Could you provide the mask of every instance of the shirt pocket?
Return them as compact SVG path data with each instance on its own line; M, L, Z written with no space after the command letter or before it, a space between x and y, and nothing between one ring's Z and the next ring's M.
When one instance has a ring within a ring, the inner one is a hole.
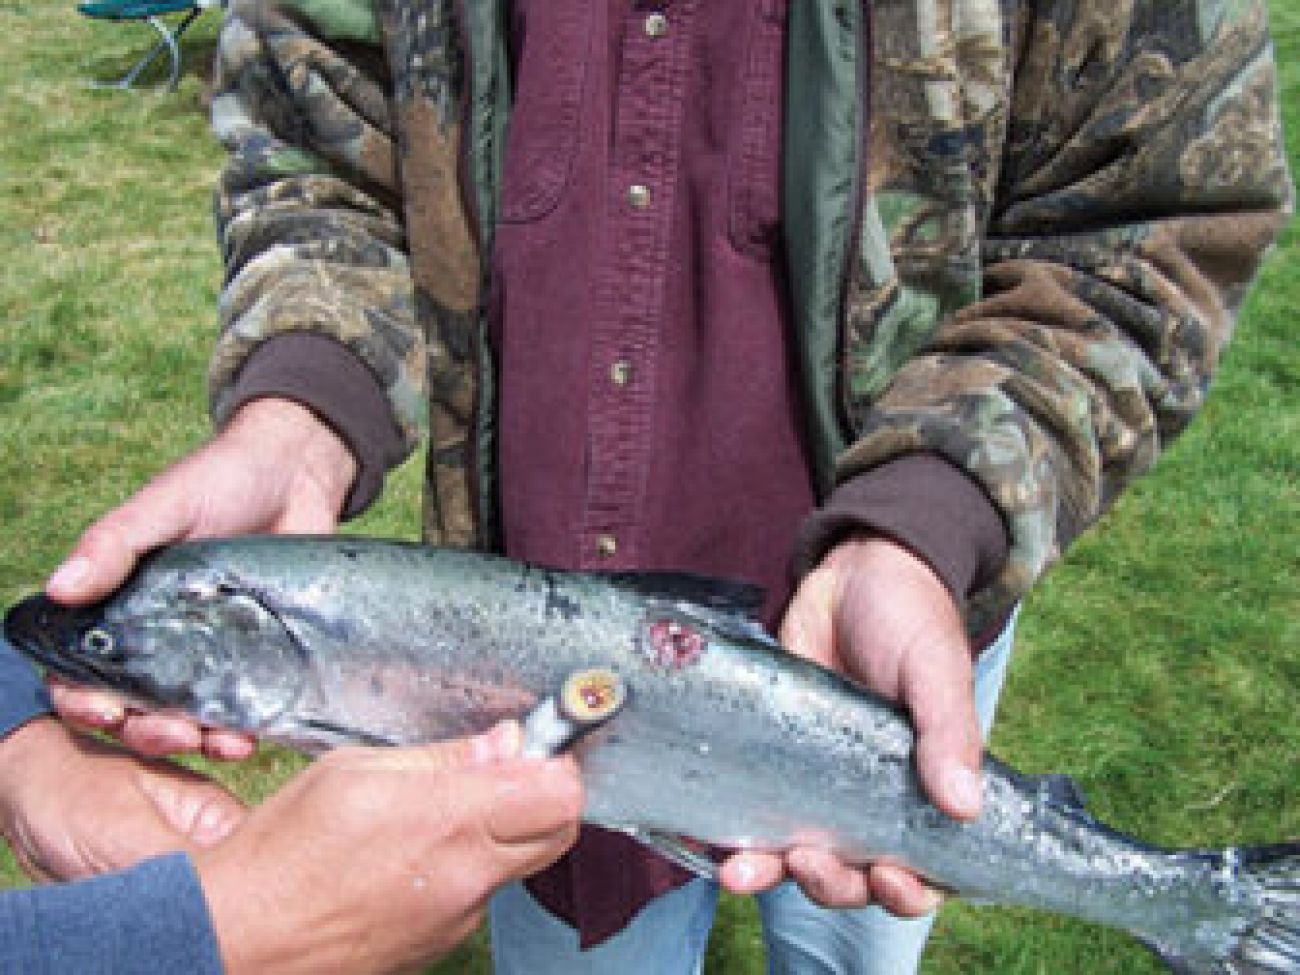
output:
M543 0L520 4L515 26L515 95L507 134L503 170L501 218L504 222L532 222L553 211L569 181L580 137L583 98L593 35L590 0Z
M741 67L737 121L729 152L729 231L732 244L739 253L761 260L769 259L778 243L780 226L781 141L785 78L784 47L787 0L758 0L749 23L744 59Z

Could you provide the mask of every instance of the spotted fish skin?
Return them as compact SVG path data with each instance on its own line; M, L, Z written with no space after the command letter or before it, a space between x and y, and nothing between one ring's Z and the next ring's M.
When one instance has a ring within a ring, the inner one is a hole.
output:
M1129 930L1181 972L1300 973L1300 844L1221 850L1160 850L1115 832L1089 816L1067 778L1026 776L986 756L984 809L977 822L955 823L925 801L912 765L913 730L899 709L828 670L784 652L747 614L760 595L748 586L677 574L601 574L554 571L494 556L388 541L333 536L244 538L191 543L157 551L109 600L88 609L68 610L36 595L8 611L4 634L19 650L71 681L112 688L150 707L180 708L202 720L314 751L345 743L400 745L483 731L499 719L522 716L576 671L597 667L619 676L627 697L619 715L575 746L588 794L587 821L651 835L688 836L716 846L770 850L817 843L856 863L890 857L959 895L1065 913Z

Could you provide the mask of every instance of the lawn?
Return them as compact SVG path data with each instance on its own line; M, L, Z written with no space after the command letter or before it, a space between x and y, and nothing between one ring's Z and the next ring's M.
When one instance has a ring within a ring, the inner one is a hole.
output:
M1159 844L1203 846L1300 838L1297 622L1300 618L1300 434L1297 405L1300 371L1292 319L1300 305L1300 235L1292 227L1262 275L1203 416L1030 597L993 747L998 754L1030 772L1063 771L1077 777L1096 814L1117 827ZM90 520L206 436L203 378L221 272L210 224L210 188L222 155L205 128L204 76L217 16L202 20L186 42L188 70L177 93L92 91L84 81L122 72L146 38L144 32L80 19L68 4L37 0L0 0L0 247L0 525L0 605L36 587ZM943 910L924 969L926 973L1139 973L1159 970L1145 952L1123 935L1053 916L953 903ZM762 971L758 934L749 904L728 898L710 950L708 972L744 975ZM1300 0L1273 0L1292 159L1300 162ZM414 538L418 509L416 464L398 473L382 503L349 530ZM263 795L300 763L297 757L269 748L251 763L217 772L246 796ZM487 971L481 939L435 969L447 973ZM9 860L0 858L0 887L24 882Z

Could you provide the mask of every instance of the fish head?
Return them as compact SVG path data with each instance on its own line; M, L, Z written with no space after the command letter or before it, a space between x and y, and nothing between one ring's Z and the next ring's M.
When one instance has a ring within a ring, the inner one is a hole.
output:
M264 727L289 708L302 690L305 671L299 646L277 615L248 593L228 584L186 584L170 586L130 585L103 602L85 607L65 607L38 593L11 607L4 620L4 635L15 648L70 684L109 689L148 709L178 709L210 724L255 731Z

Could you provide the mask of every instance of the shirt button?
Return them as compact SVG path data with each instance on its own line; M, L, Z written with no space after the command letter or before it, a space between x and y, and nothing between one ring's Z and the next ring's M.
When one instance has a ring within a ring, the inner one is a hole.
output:
M626 360L618 360L611 364L609 372L611 382L618 387L624 387L628 385L631 380L632 374L632 364Z
M653 12L648 15L644 22L644 31L646 35L652 38L660 38L667 34L669 25L667 17L662 12Z
M596 541L596 548L598 555L604 558L608 558L614 556L617 551L617 539L612 534L601 534Z
M649 188L642 184L632 184L627 191L627 199L629 204L636 209L644 209L650 205L651 195Z

